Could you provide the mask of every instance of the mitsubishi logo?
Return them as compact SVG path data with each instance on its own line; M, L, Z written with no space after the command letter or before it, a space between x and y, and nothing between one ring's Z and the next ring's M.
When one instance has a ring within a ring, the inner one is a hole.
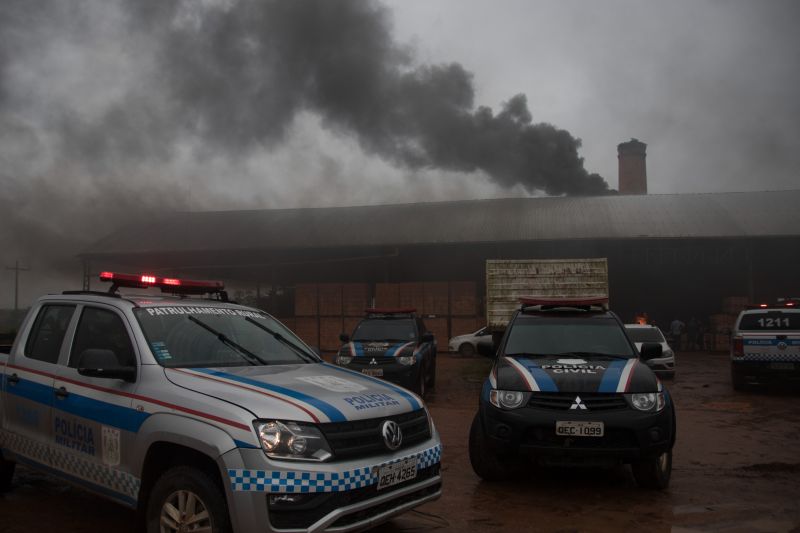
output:
M375 358L372 358L370 362L369 361L369 365L376 365L378 364Z
M587 410L587 408L585 404L584 404L579 396L576 396L574 403L571 405L570 409L572 410L576 409L583 410Z
M401 428L397 423L391 420L386 420L381 427L381 431L386 447L390 450L396 450L401 446L403 437Z

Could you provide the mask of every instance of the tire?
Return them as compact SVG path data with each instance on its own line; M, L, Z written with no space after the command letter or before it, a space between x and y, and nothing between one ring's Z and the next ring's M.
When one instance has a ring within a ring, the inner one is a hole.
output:
M6 492L11 489L16 463L9 461L0 458L0 493Z
M201 520L200 525L209 525L212 533L232 533L224 492L207 474L196 468L185 466L179 466L167 470L155 483L148 499L146 511L146 533L178 532L174 519L162 527L162 519L168 520L177 512L186 520L185 511L192 511L189 499L183 499L180 495L194 495L195 501L192 514L207 511L207 517ZM167 505L171 505L172 513L167 510ZM180 509L182 504L185 509Z
M416 381L416 384L413 390L418 396L424 400L427 391L426 380L427 382L424 367L420 364L419 375Z
M735 367L731 367L731 376L732 386L735 391L742 391L746 388L745 385L745 381L743 376L740 371L738 371Z
M429 374L428 389L430 390L434 390L436 385L436 357L433 357Z
M631 465L634 477L639 487L648 489L663 490L667 488L669 484L671 476L672 460L672 451L671 449L658 455L647 456Z
M459 354L465 357L472 357L475 353L475 348L472 344L468 343L462 343L457 350Z
M476 414L471 425L469 436L469 459L474 472L482 479L489 482L494 482L505 481L513 479L518 471L515 464L509 461L502 460L487 446L478 413Z

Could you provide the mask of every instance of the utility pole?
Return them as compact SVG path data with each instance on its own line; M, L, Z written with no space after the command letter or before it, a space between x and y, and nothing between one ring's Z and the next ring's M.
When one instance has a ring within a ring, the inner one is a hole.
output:
M18 310L18 300L19 278L19 271L29 271L31 268L24 268L19 266L19 261L17 260L14 267L6 267L7 270L15 270L15 286L14 307L14 311L17 312Z

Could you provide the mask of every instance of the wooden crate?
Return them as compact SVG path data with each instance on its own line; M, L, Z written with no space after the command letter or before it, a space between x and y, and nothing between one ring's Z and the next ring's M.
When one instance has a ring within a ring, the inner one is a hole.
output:
M448 351L449 333L448 320L445 316L440 318L425 318L424 322L428 330L433 333L436 341L438 350L444 352Z
M359 323L363 319L359 317L345 317L343 321L343 329L342 331L352 336L353 332L355 328Z
M322 351L337 351L342 344L338 337L343 330L343 322L342 317L320 317L319 322L319 346Z
M452 282L449 284L450 296L450 316L473 316L477 314L477 287L475 282L468 281L466 282Z
M389 308L395 308L399 306L399 285L396 283L376 283L375 305L376 307Z
M449 290L447 282L424 282L424 293L422 313L426 315L440 315L445 316L449 315Z
M295 320L295 332L307 345L314 347L319 347L319 326L317 317L297 317Z
M298 284L295 288L295 316L316 316L318 313L318 309L317 284Z
M475 332L476 331L485 325L485 319L482 317L451 317L450 322L450 337L453 337Z
M416 309L418 313L422 313L424 308L424 284L419 282L399 283L399 307Z
M332 316L341 317L343 308L342 301L342 285L337 283L318 284L319 316Z
M369 289L367 283L346 283L342 285L342 309L344 317L363 317L365 309L369 306Z

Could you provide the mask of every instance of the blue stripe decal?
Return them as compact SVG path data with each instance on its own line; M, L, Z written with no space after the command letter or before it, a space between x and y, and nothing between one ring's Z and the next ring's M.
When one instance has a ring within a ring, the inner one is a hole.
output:
M609 364L607 369L602 378L597 392L606 393L612 393L616 392L623 369L629 360L615 360Z
M525 359L519 359L518 361L522 363L525 368L531 373L539 387L540 391L545 392L558 392L558 387L546 371L536 365L533 361Z
M69 396L62 400L54 401L54 390L52 385L45 385L22 378L17 384L6 389L9 393L79 417L85 418L109 426L132 432L138 432L143 422L151 415L133 409L79 395L74 392L70 392Z
M332 405L315 397L294 390L245 377L229 373L206 368L192 368L193 371L224 378L254 386L266 390L282 394L311 405L321 411L333 422L340 422L349 420L339 409Z
M364 355L363 351L363 347L361 343L357 342L353 342L353 345L355 349L355 353L356 357L359 357Z
M56 469L15 453L15 459L20 462L28 465L38 470L42 470L68 481L74 484L82 486L90 490L104 495L133 508L137 507L137 500L126 495L100 485L95 484L80 478L75 477L60 470Z
M484 401L489 402L491 387L492 389L491 384L489 379L488 378L484 381L481 393L481 397Z
M253 449L257 449L260 447L238 440L234 439L234 441L235 445L239 448Z
M53 405L55 409L105 425L112 426L123 430L136 433L150 414L114 404L75 394L71 392L67 398L56 400Z
M387 381L382 380L339 367L326 363L322 363L327 367L346 373L352 377L355 375L379 385L386 387L404 397L411 405L414 410L420 409L421 405L413 396L403 389L398 387Z

